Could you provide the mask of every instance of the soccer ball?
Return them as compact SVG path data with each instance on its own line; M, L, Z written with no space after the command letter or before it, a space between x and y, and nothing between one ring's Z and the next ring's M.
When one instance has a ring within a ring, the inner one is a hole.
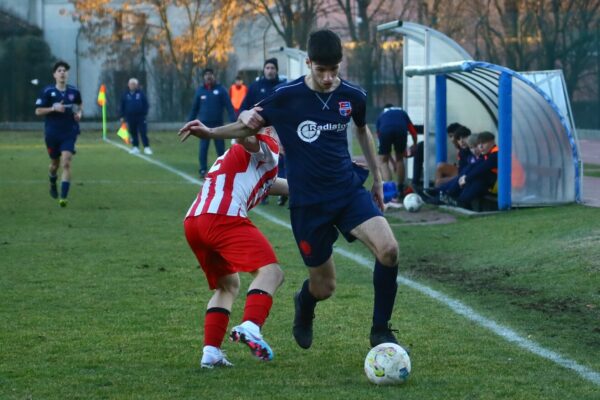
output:
M382 343L371 349L367 355L364 364L364 368L367 378L373 383L377 385L391 385L404 383L409 377L411 370L411 362L408 353L399 345L392 343Z
M417 212L420 210L424 203L422 199L418 194L414 193L411 193L404 197L403 204L405 209L410 212Z

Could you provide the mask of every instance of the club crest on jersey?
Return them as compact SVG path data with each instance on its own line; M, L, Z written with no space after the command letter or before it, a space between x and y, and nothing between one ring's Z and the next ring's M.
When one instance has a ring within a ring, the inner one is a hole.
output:
M69 93L68 98L70 101L74 101L75 97L75 96L74 94L70 94Z
M315 122L310 120L306 120L299 124L297 128L297 133L300 139L305 142L310 143L316 141L323 132L338 133L345 133L347 128L348 124L344 123L332 123L330 122L320 125Z
M305 142L310 143L315 141L320 136L321 132L316 122L307 120L298 125L297 129L297 133L300 139Z
M340 115L346 117L351 115L352 109L351 103L348 101L340 101L339 104L339 111Z

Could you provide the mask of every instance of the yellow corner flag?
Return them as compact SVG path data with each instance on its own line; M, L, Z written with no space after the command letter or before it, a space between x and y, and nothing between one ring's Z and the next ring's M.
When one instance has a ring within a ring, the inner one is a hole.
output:
M122 123L121 127L120 128L117 132L117 135L123 139L123 140L126 144L130 144L130 136L127 127L126 123Z
M102 108L102 128L103 140L106 140L106 88L104 84L101 84L101 86L98 95L97 101L98 105Z
M102 107L105 106L106 102L106 89L104 84L102 84L99 91L98 95L97 100L98 105Z

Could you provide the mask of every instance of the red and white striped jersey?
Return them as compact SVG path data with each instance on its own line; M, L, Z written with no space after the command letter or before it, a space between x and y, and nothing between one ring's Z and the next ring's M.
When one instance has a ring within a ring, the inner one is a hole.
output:
M204 214L214 214L246 217L249 210L261 202L274 182L277 176L279 152L279 145L275 139L261 130L256 136L260 149L257 153L250 153L241 144L235 144L216 160L207 174L203 185L196 199L188 211L186 217Z

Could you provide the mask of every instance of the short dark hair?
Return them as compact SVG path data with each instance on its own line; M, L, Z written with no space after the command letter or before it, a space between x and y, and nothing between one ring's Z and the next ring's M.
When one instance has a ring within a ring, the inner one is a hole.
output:
M464 126L459 126L454 132L454 137L457 138L465 138L471 135L471 130L468 128Z
M58 68L62 66L63 67L64 67L66 71L70 70L70 66L66 61L60 60L54 64L52 72L55 73Z
M486 143L495 141L495 135L492 133L488 131L484 131L478 134L478 143Z
M263 66L263 70L267 64L271 64L274 65L275 68L278 72L278 62L277 58L270 58L266 60L265 61Z
M384 105L384 108L389 108L393 107L393 104L392 103L388 103Z
M343 57L342 44L339 36L331 30L325 29L315 31L310 34L307 45L307 51L309 60L316 63L328 66L339 64Z
M208 73L213 73L214 75L214 70L211 68L205 68L202 73L202 77L203 76Z
M447 133L450 134L454 135L454 134L457 130L459 128L462 126L460 123L454 122L447 126Z

